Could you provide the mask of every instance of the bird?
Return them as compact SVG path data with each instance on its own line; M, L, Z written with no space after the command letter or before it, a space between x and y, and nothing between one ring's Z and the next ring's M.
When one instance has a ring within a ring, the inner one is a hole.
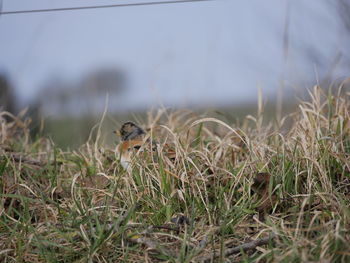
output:
M157 151L157 147L161 145L155 140L150 138L150 136L138 125L131 121L128 121L123 124L119 130L113 131L116 135L120 137L121 142L117 147L116 152L118 153L122 167L127 171L131 171L131 164L134 154L143 149L147 153L151 154ZM165 152L166 156L170 159L175 159L177 153L167 145L163 145L166 147L162 147L162 149L166 148Z
M119 156L122 167L126 170L130 170L130 166L132 158L132 153L135 149L137 152L146 141L146 132L140 127L133 122L129 121L123 124L119 130L112 131L118 136L120 136L121 142L117 147L117 152Z

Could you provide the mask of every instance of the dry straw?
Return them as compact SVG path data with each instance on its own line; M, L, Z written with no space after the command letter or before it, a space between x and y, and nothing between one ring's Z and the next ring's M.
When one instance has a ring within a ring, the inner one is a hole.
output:
M24 118L24 113L14 116L6 112L1 113L0 139L1 143L0 175L1 181L0 232L0 262L238 262L242 261L253 262L350 262L350 180L349 173L350 137L349 94L340 90L338 94L327 93L316 86L310 94L310 100L301 102L296 112L277 123L264 123L263 107L261 102L257 116L248 116L240 127L215 118L199 117L188 111L161 111L149 113L147 126L151 137L156 137L160 144L156 152L149 152L146 148L134 154L131 172L124 171L114 153L102 145L100 140L102 120L96 127L97 135L75 151L64 152L46 138L31 139L29 135L30 120ZM170 160L163 152L164 145L171 145L176 153L176 160Z

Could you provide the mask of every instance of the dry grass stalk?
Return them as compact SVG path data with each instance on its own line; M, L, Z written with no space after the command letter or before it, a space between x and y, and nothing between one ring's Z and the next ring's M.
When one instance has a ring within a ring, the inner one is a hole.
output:
M89 141L77 150L65 152L59 149L49 140L42 138L33 141L29 134L30 120L4 112L0 114L0 140L1 144L0 173L0 262L49 262L53 261L76 262L193 262L214 253L217 261L227 260L231 253L238 253L234 260L273 262L289 261L308 262L326 260L333 262L348 262L350 258L349 244L350 240L350 102L348 93L326 94L316 86L310 94L311 101L300 102L299 110L292 115L293 124L287 132L282 132L287 119L282 117L280 123L265 125L262 100L257 116L248 116L240 127L215 118L199 117L188 111L169 112L162 110L149 114L145 127L149 128L150 135L159 138L160 146L154 154L147 154L147 150L135 154L131 172L126 172L113 152L101 143L102 122L98 123ZM275 233L279 236L269 247L265 242L248 243L253 238L264 232ZM155 227L171 225L171 219L180 214L189 219L185 226L165 227ZM174 158L169 159L163 153L163 148L169 145L174 149ZM265 215L264 221L255 219L258 212ZM268 174L262 182L255 176ZM246 248L251 248L245 254L239 253ZM131 237L137 237L135 242L129 242ZM152 231L146 231L152 225Z

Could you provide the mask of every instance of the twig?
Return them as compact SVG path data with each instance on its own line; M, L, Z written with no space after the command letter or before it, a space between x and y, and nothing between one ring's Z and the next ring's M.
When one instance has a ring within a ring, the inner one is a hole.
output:
M40 166L44 166L47 164L44 162L32 159L26 158L18 154L12 153L10 154L10 158L14 160L14 161L18 163L20 162L32 165Z
M4 156L7 157L17 163L22 163L37 166L44 167L48 164L47 161L43 161L32 159L33 158L24 157L20 154L11 152L7 154L5 152ZM63 163L59 161L55 161L50 164L54 165L55 164L60 165ZM0 158L2 157L1 155Z
M271 240L276 237L276 234L274 232L267 237L259 239L246 243L243 244L239 246L229 249L226 250L225 255L226 257L236 253L240 253L242 251L246 251L252 249L254 249L259 246L264 245L270 242L270 240Z
M169 250L159 245L159 244L157 241L153 240L152 239L145 236L140 236L136 235L137 238L128 238L127 240L133 243L135 243L143 245L148 249L146 250L152 250L160 254L168 256L174 256L172 252Z
M178 227L172 227L165 225L161 225L159 226L151 226L155 229L161 229L173 231L178 232L180 231L180 228Z
M259 239L231 248L226 248L224 256L228 257L234 254L244 252L269 243L269 242L277 236L274 232L267 237ZM203 257L198 260L198 262L209 263L215 258L215 255L220 255L219 251L215 251L209 255Z

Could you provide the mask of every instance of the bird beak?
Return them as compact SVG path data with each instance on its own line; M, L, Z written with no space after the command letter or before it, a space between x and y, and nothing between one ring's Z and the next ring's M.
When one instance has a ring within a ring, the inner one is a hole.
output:
M120 132L117 130L113 130L112 132L118 136L120 136Z

